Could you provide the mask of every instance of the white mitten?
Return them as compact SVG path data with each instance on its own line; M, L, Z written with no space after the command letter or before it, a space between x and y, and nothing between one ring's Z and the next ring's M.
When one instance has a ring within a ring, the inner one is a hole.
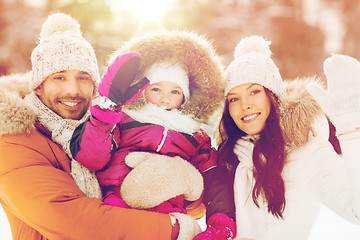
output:
M193 201L199 199L203 191L203 179L201 173L190 163L179 157L171 157L154 153L137 152L125 159L126 163L135 166L125 178L121 186L121 195L123 199L130 207L135 208L144 209L157 206L163 202L180 195L184 195L186 200ZM135 159L138 155L138 159L145 158L145 160L131 161Z
M130 152L130 153L126 155L125 160L126 165L130 167L130 168L134 168L138 166L139 164L148 159L152 156L154 155L154 153L146 152Z
M330 117L330 121L335 125L338 135L344 134L360 128L360 62L351 57L338 54L328 58L324 62L324 72L326 76L328 84L328 90L326 91L317 85L315 84L309 84L308 89L309 93L312 95L322 108L325 113Z
M191 240L198 234L202 231L198 223L194 218L189 215L178 213L169 213L170 216L175 225L176 219L179 224L179 234L177 240Z

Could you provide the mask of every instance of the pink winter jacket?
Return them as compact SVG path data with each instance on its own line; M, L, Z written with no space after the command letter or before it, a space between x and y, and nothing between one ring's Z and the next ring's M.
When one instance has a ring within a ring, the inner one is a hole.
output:
M146 152L151 152L169 156L179 156L193 165L202 173L216 166L216 155L215 151L211 146L211 139L204 131L200 129L192 135L172 130L156 124L139 122L135 120L125 113L122 113L121 120L115 127L112 124L104 123L91 116L89 120L77 128L73 135L71 143L71 150L74 158L89 169L98 171L97 176L101 186L121 186L122 181L131 170L125 163L125 157L131 152L137 151Z

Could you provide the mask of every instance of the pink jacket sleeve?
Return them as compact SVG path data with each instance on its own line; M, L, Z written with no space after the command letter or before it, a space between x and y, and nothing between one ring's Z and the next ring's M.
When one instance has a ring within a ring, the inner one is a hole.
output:
M202 173L203 173L210 169L215 167L216 165L216 153L215 149L213 149L211 145L211 141L210 137L206 134L206 132L200 129L193 135L196 140L200 143L197 149L195 156L191 159L191 163Z
M92 116L90 116L89 120L80 125L74 132L71 141L70 145L71 151L73 158L87 168L91 170L99 170L103 168L110 160L113 142L113 130L115 126L114 124L105 123L96 119Z

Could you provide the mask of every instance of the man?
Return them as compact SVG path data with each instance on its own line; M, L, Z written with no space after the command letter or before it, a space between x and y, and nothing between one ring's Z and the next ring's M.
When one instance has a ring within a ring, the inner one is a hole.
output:
M189 216L169 215L131 209L126 209L105 205L100 201L101 193L96 179L92 173L72 160L67 147L67 142L76 126L86 119L91 98L96 95L99 78L96 58L92 47L81 35L79 24L69 16L62 14L52 14L44 24L40 36L40 42L31 55L32 65L31 74L6 76L0 79L0 201L7 215L11 228L13 239L172 239L192 239L185 236L193 223Z

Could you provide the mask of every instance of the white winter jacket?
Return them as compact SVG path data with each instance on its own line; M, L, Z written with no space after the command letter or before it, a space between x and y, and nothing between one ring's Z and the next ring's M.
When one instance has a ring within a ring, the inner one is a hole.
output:
M282 125L285 133L285 138L288 142L288 154L282 174L285 185L286 206L283 215L285 219L279 219L267 212L267 205L264 201L260 203L260 209L255 206L251 196L251 192L254 182L252 176L252 158L245 155L252 156L252 145L244 141L239 141L234 151L238 155L240 162L236 170L234 187L236 211L237 234L236 239L277 240L281 239L288 240L303 240L308 239L313 225L319 215L320 203L324 204L345 219L360 226L360 131L347 134L339 137L342 155L337 154L328 139L329 133L326 118L322 115L314 102L307 93L303 84L295 81L288 88L288 95L283 105ZM243 154L244 147L249 150L247 154Z

